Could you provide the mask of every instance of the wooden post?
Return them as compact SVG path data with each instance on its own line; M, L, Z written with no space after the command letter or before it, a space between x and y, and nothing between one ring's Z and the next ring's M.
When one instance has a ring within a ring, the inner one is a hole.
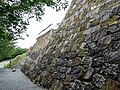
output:
M11 61L10 59L10 63L9 67L11 68Z

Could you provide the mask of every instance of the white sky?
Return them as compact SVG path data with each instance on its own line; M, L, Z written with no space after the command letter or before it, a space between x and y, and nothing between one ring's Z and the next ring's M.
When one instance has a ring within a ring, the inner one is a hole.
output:
M56 24L61 22L63 19L68 9L67 8L64 12L64 10L57 12L56 13L55 9L50 8L46 7L45 11L45 15L41 17L43 18L42 19L41 22L36 21L36 19L34 18L30 20L30 26L29 24L27 34L30 36L28 37L25 35L21 35L26 39L24 40L18 40L17 46L24 48L30 48L30 46L33 46L35 44L36 40L36 38L43 34L42 32L39 36L38 34L41 30L45 29L48 25L53 24L49 29L48 27L48 31L50 28L55 28ZM73 0L69 0L69 5L70 3L70 2Z

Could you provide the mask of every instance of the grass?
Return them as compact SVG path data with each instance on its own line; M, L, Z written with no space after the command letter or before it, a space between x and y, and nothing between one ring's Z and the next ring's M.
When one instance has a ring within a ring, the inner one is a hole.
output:
M10 62L12 63L8 63L8 64L3 67L5 68L14 68L19 64L22 59L22 57L25 57L26 55L26 53L24 53L22 54L17 56Z

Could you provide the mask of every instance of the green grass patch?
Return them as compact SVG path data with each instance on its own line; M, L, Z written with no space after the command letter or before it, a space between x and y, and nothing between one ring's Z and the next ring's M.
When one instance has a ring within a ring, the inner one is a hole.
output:
M8 64L3 67L5 68L17 68L15 67L19 64L23 57L26 57L26 53L24 53L22 54L17 56L10 62L12 63L8 63Z

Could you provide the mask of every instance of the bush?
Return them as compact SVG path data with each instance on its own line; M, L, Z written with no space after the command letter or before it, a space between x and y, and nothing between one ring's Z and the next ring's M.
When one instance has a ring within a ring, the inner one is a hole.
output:
M23 55L19 55L14 58L11 62L12 63L8 63L8 64L3 67L5 68L14 68L19 64L22 59L22 57L26 57L26 53L21 54Z
M25 48L21 48L19 47L17 48L16 49L14 53L11 57L13 57L13 58L17 56L27 52L29 50Z
M7 53L4 53L0 55L1 56L0 61L3 61L14 58L17 56L27 52L29 50L25 48L16 47L18 48L14 48ZM9 54L8 55L8 53L9 53Z

